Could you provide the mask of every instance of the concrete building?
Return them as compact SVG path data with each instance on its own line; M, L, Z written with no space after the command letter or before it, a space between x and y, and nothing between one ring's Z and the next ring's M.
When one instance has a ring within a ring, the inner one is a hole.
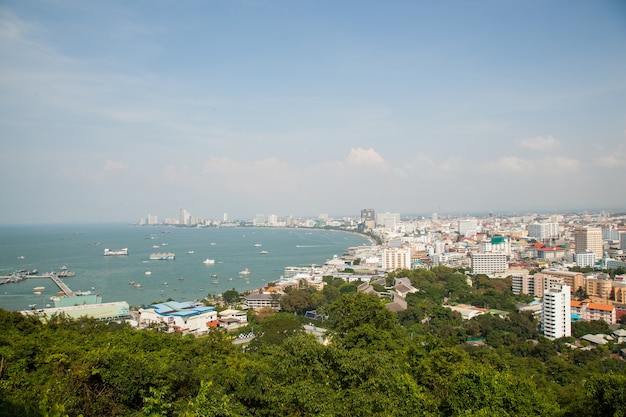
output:
M408 248L387 248L383 250L382 263L382 269L388 271L392 271L400 269L411 269L411 250Z
M373 209L363 209L361 210L361 214L360 223L364 225L363 226L365 230L370 230L375 228L376 226L376 219L375 210Z
M571 295L570 288L566 285L555 285L546 292L543 297L542 318L541 323L543 332L546 338L553 340L563 337L567 337L571 336Z
M547 240L557 238L559 237L559 227L558 223L533 223L528 225L528 238L534 238L538 240Z
M582 268L588 267L592 267L595 265L597 258L595 252L588 250L584 252L574 253L574 260L576 265Z
M33 315L38 317L44 322L46 322L55 315L62 314L69 318L89 317L99 320L115 320L130 317L130 308L128 302L114 302L110 303L102 303L90 304L70 305L66 306L40 309L33 309L19 312L24 315Z
M507 268L507 256L503 253L472 253L471 258L472 274L484 274L489 275L506 272Z
M194 302L178 302L172 301L169 302L151 305L139 309L139 318L138 323L140 328L148 328L152 327L165 329L168 332L176 332L184 334L190 334L199 335L206 334L210 329L218 327L218 315L214 307L205 306L200 303Z
M594 303L587 299L588 300L578 301L575 300L571 301L571 312L572 318L576 320L587 321L602 320L609 324L616 324L616 310L615 306L606 304Z
M593 251L596 255L596 259L602 259L604 253L603 248L602 229L599 227L594 227L587 226L576 228L574 232L575 246L575 253L584 253L587 251Z
M267 307L271 308L274 310L278 311L281 309L280 304L280 295L275 293L271 294L267 293L253 293L246 296L245 301L246 308L248 308L256 310Z
M457 230L460 236L465 236L478 233L478 224L476 219L463 219L458 221L458 226Z

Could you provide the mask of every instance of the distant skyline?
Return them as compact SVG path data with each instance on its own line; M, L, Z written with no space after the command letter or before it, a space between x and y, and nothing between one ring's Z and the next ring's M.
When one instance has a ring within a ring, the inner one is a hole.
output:
M6 0L0 3L0 211L0 223L135 221L150 214L175 218L181 206L197 217L219 220L226 211L232 219L250 218L259 213L282 216L357 215L364 208L403 213L545 212L626 208L626 3L617 0L581 1L368 1L214 0L184 2L39 0L27 1Z

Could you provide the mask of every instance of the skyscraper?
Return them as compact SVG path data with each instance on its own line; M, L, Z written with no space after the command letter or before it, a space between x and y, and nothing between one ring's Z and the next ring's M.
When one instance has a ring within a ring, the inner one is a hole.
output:
M602 259L603 255L603 248L602 229L599 227L592 227L587 226L576 228L574 233L575 245L575 249L576 253L584 253L587 251L591 251L595 253L597 259Z
M571 300L570 287L566 285L557 284L552 286L549 290L545 292L543 297L542 318L541 322L543 331L546 338L553 340L563 337L567 337L571 336Z

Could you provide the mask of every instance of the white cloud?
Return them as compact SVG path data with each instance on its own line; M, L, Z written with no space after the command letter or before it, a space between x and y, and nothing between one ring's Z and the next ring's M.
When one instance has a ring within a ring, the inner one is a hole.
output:
M103 168L104 172L115 172L126 171L128 168L128 164L121 162L117 162L110 160L106 160Z
M535 168L533 162L525 159L513 156L506 156L500 158L496 161L492 163L486 165L487 171L497 174L523 174Z
M547 137L538 137L532 138L522 139L518 141L518 145L525 148L535 151L548 151L556 149L560 146L560 142L552 136L548 135Z
M367 149L359 148L352 148L346 158L346 163L351 166L360 166L377 167L382 169L386 169L388 165L384 158L372 148Z
M543 162L543 164L546 169L549 172L553 174L569 173L578 170L581 166L581 162L575 159L563 156L556 156L558 157L546 158Z

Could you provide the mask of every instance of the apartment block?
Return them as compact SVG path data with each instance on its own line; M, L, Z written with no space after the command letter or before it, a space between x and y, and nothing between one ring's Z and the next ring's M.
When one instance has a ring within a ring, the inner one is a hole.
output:
M546 338L553 340L563 337L567 337L571 336L571 292L569 286L565 285L556 285L544 293L542 311L542 319L541 323L543 332Z

